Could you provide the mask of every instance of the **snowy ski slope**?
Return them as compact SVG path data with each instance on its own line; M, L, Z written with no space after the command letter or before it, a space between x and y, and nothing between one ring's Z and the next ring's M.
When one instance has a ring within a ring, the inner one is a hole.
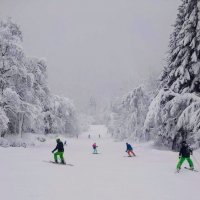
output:
M161 151L153 149L150 144L136 144L134 150L138 157L132 158L127 157L125 150L125 142L114 142L107 134L107 129L103 126L91 126L90 131L82 134L79 138L68 139L65 149L65 158L68 165L58 165L45 162L53 159L52 149L56 146L55 140L51 140L38 147L32 148L0 148L0 200L67 200L163 200L200 200L200 173L192 172L188 170L184 169L178 174L175 173L175 167L177 162L178 154L170 151ZM92 142L96 142L99 147L98 150L100 154L92 155ZM196 151L195 156L200 160L200 154ZM87 139L90 133L92 139Z

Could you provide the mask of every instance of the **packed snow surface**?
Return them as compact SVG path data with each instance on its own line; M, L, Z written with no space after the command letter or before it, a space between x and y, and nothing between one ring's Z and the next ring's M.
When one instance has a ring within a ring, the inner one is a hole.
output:
M46 162L54 159L51 152L56 144L55 139L52 139L45 143L41 143L40 146L29 148L6 148L0 147L0 160L1 164L0 171L0 199L5 200L56 200L60 199L77 200L131 200L135 199L140 200L198 200L200 196L199 181L200 183L200 172L194 172L184 169L179 173L175 173L175 167L178 160L178 154L170 151L162 151L152 148L151 144L133 144L137 157L128 158L125 151L126 147L124 142L116 142L108 136L105 126L91 126L89 131L82 134L79 138L67 139L67 146L65 146L65 158L67 165L59 165ZM97 142L99 154L96 155L92 154L92 143ZM200 152L194 152L195 158L200 159ZM198 169L198 161L193 160ZM87 138L90 133L91 139Z

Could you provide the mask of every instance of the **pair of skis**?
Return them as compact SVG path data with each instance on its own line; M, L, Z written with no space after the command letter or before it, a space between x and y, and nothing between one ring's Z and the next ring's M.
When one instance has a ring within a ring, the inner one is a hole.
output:
M190 167L184 167L185 169L195 172L200 172L198 170L189 168ZM181 170L177 170L176 173L179 173L180 171Z
M63 165L74 166L73 164L67 163L63 163L52 161L43 161L45 162L59 165Z
M196 172L200 172L198 170L189 168L188 167L184 167L185 169Z

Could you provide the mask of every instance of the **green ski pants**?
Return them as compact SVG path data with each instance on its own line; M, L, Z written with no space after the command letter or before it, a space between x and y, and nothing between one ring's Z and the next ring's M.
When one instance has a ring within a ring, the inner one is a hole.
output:
M182 165L185 160L185 158L188 162L190 167L193 168L194 166L192 161L190 157L181 157L179 160L178 164L177 165L177 169L180 169Z
M63 158L64 152L56 151L58 152L54 153L54 159L57 163L58 158L57 160L58 155L59 156L62 162L63 160L64 162L64 156Z
M97 149L93 149L93 154L97 154Z

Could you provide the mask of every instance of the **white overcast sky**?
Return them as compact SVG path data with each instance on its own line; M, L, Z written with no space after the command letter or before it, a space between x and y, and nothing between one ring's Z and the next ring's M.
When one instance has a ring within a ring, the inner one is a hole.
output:
M172 25L175 21L177 13L177 9L182 0L0 0L0 18L12 17L14 21L20 25L24 36L24 41L23 46L28 56L43 57L47 59L48 67L48 82L53 93L72 98L78 104L84 105L88 100L91 95L100 100L112 97L116 95L123 89L123 91L128 90L131 82L133 88L144 81L152 73L159 72L163 67L165 54L168 49L169 36L172 30Z

